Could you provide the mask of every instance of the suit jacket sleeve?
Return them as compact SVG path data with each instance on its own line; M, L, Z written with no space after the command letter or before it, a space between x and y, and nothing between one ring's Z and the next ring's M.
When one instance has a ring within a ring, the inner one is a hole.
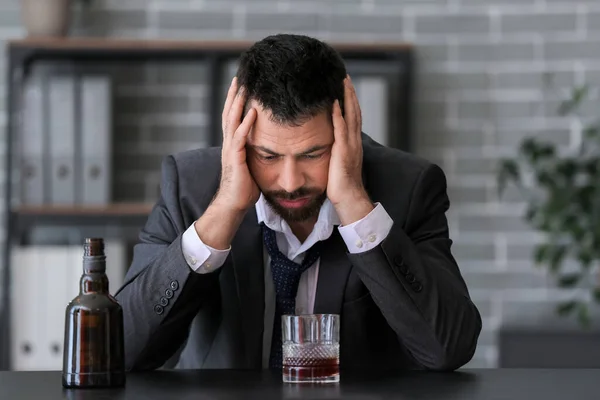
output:
M186 340L191 322L204 302L211 297L211 288L216 287L218 272L202 274L195 273L187 263L182 250L182 235L187 227L184 222L178 196L178 178L175 160L170 156L163 161L162 172L161 195L140 234L139 243L135 245L132 264L127 273L124 284L115 295L124 312L125 361L127 370L146 370L159 368L173 355Z
M454 370L467 363L473 356L482 325L480 314L471 300L466 286L452 253L447 221L445 214L449 207L449 201L446 191L446 179L442 170L436 165L432 165L422 171L412 191L408 215L404 228L396 223L379 246L366 252L348 255L355 266L361 279L369 290L373 299L390 325L417 362L427 369L440 370Z

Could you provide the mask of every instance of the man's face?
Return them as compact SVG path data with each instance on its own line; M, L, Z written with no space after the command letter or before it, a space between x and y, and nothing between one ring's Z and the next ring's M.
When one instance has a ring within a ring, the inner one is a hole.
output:
M331 148L334 140L333 127L329 115L324 112L298 126L281 126L269 120L270 113L252 101L252 105L257 109L257 118L247 141L247 161L250 171L263 195L274 211L289 222L302 222L317 216L326 196Z

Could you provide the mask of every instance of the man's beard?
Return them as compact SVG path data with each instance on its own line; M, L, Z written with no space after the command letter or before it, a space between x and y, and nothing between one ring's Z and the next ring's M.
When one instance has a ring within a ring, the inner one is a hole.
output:
M274 212L281 216L285 220L289 222L302 222L318 216L320 209L326 198L326 191L321 192L319 189L301 187L297 190L291 193L284 191L276 191L262 192L267 202ZM311 196L309 203L300 208L287 208L282 206L277 200L293 200L305 197Z

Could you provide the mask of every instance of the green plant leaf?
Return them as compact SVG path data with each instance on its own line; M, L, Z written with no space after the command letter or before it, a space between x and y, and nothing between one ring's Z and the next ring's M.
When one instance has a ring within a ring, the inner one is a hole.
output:
M584 85L577 87L573 88L571 95L569 99L561 103L558 109L558 115L564 116L571 113L578 108L583 100L587 95L589 91L589 85Z
M564 159L557 163L555 172L561 175L567 182L573 179L577 170L577 164L576 160L572 159Z
M556 154L556 146L552 143L543 143L545 144L540 144L538 150L538 157L541 159L553 158Z
M587 126L583 131L584 138L590 139L594 139L598 137L600 133L600 127L596 125L590 125L592 126Z
M583 268L588 269L591 265L593 258L593 250L588 248L582 248L577 255L577 258Z
M564 258L567 253L567 247L563 245L556 245L553 246L549 261L549 265L551 272L555 273L558 272L562 264Z
M561 316L565 316L568 315L574 311L578 304L578 302L574 300L570 300L562 303L559 303L556 308L556 312Z
M535 205L530 203L525 213L524 217L529 223L533 222L536 217L537 213L538 215L539 208Z
M504 159L500 161L498 174L497 179L498 191L498 195L501 196L505 189L506 185L509 181L513 181L519 185L521 178L518 163L514 160L508 159Z
M600 157L592 157L584 162L583 168L585 172L591 175L597 175L599 171L600 163Z
M542 264L548 259L552 249L551 250L551 245L547 244L540 244L535 247L534 252L534 259L536 264Z
M538 169L535 174L536 179L539 185L545 188L552 189L556 188L558 186L557 179L556 181L557 176L556 172L545 169Z
M593 297L595 301L600 303L600 288L595 288L593 292Z
M578 273L570 273L564 275L559 278L558 283L559 287L564 288L570 288L576 285L579 281L581 279L581 275Z
M530 137L523 140L520 147L520 152L525 158L527 160L532 164L536 164L542 151L541 149L542 147L537 138L533 137Z
M596 198L596 189L595 185L588 184L578 188L574 191L572 200L576 203L579 204L581 209L587 212L592 211L591 209L594 205L594 202ZM597 168L592 166L587 161L584 168L588 170L587 172L595 175L597 171L590 172L589 168Z
M577 314L579 322L586 329L590 327L591 323L591 317L590 319L589 309L586 304L582 303L580 303L578 307L578 312Z

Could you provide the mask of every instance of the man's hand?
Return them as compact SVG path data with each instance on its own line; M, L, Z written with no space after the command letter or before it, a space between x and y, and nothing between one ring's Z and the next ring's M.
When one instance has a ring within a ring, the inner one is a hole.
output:
M247 137L255 121L257 113L255 109L251 108L240 124L246 97L243 87L239 92L236 78L234 78L229 90L222 115L223 138L222 153L222 172L220 186L214 202L235 211L244 212L257 201L260 195L259 189L249 171L246 161L246 152L245 148Z
M255 121L257 112L254 108L250 109L241 123L246 96L243 89L238 91L237 81L234 77L229 90L222 114L223 140L221 161L222 165L222 172L220 184L216 195L206 212L195 222L195 229L203 243L215 249L224 250L230 247L231 242L248 209L259 199L260 191L249 171L246 161L246 153L245 146L247 137Z
M361 112L355 90L348 76L344 81L344 103L345 111L343 117L338 100L335 101L333 108L334 142L332 148L329 169L327 195L334 206L343 226L348 225L363 218L373 210L374 206L364 188L362 180L362 163L363 157L361 136L362 122Z

